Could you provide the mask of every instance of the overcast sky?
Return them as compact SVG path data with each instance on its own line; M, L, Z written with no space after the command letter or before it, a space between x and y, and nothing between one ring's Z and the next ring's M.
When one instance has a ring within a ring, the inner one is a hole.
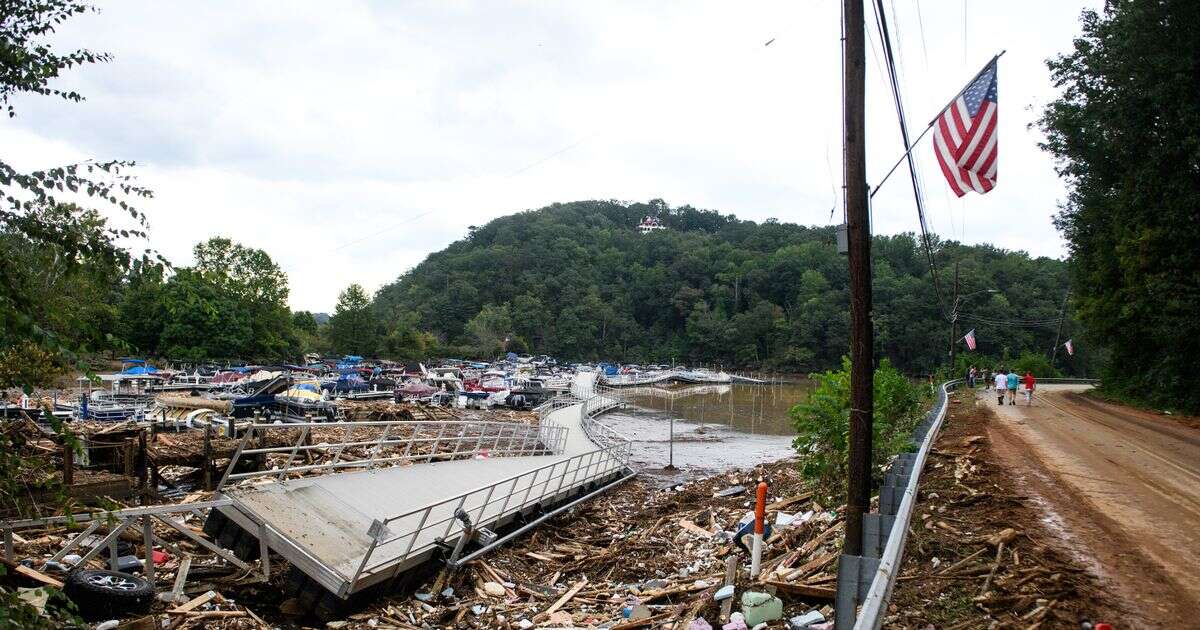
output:
M144 207L150 220L151 245L177 264L189 264L194 243L218 234L267 251L289 274L293 308L331 312L339 291L353 281L373 290L489 219L559 201L587 199L650 200L714 209L748 219L828 225L841 179L839 1L791 0L752 3L708 2L166 2L100 2L101 12L68 22L53 41L63 47L83 46L112 53L114 62L70 71L55 87L76 89L88 98L82 105L29 96L17 99L18 117L0 122L0 142L6 161L33 169L90 158L137 160L139 181L157 193ZM1065 192L1029 123L1055 94L1043 60L1070 48L1081 10L1101 1L886 0L914 138L995 52L1007 50L999 65L999 182L993 193L956 200L941 177L927 137L916 150L933 229L944 237L1058 257L1066 251L1050 220ZM868 33L868 179L875 184L903 151L876 35ZM874 229L882 234L917 230L917 216L906 171L898 171L874 200Z

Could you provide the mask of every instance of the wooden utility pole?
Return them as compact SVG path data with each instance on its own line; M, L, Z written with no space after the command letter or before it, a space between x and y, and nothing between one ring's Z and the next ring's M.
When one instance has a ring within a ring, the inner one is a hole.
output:
M863 544L863 514L869 509L871 476L873 400L873 348L871 276L871 239L865 166L865 28L863 0L844 0L844 173L846 184L845 198L848 236L850 306L851 384L849 430L848 493L844 554L861 556Z
M959 264L956 260L953 290L953 296L951 318L949 352L949 366L952 379L953 378L955 369L955 350L958 339L957 332L957 323L959 304Z

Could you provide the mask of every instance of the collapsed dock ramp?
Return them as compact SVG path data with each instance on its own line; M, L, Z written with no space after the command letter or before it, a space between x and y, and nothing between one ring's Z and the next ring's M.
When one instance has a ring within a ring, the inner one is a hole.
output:
M247 434L223 481L222 494L231 504L218 508L223 516L245 530L265 539L265 544L322 587L343 599L404 572L450 550L461 551L463 545L456 545L466 526L496 529L535 518L554 508L629 478L633 474L628 467L630 442L595 419L599 414L622 403L617 398L595 394L594 376L582 375L572 386L572 396L556 398L539 408L538 426L463 422L423 423L405 422L387 426L378 441L360 440L348 428L344 444L309 444L308 425L287 425L302 432L293 446L254 448L253 431ZM370 458L342 458L340 449L332 464L304 464L306 451L347 447L370 451ZM277 470L237 473L238 458L283 454L288 458ZM289 472L308 472L320 466L332 466L333 474L289 478ZM270 425L255 425L256 430L270 430ZM381 458L382 444L392 449ZM372 423L338 423L350 427Z

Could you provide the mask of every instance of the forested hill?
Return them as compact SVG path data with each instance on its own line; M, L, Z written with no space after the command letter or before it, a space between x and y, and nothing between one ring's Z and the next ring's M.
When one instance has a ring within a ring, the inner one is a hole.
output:
M836 252L834 227L808 227L769 220L761 224L686 206L675 209L656 199L648 203L587 201L559 204L496 219L422 262L377 293L374 306L385 330L408 327L434 333L443 344L486 353L497 351L507 338L508 348L574 359L613 359L642 362L700 362L742 367L812 371L838 365L848 346L847 260ZM977 328L981 354L1010 358L1027 351L1047 355L1054 344L1056 325L1019 326L989 322L1050 320L1058 317L1068 282L1065 262L989 247L940 242L935 248L948 312L954 261L958 261L962 295L979 292L963 300L961 328ZM874 240L874 307L877 352L908 372L923 372L945 364L950 334L918 238L906 233ZM656 216L667 229L641 235L636 228L644 216ZM1057 363L1066 371L1082 372L1083 354ZM1079 333L1068 320L1062 338Z

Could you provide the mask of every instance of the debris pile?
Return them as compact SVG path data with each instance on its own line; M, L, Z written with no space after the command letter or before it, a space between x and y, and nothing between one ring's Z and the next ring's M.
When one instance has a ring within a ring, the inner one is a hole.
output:
M1093 577L1052 545L1043 542L1037 515L1016 490L1017 486L989 461L987 428L983 418L991 412L980 411L969 403L959 406L938 439L925 470L906 553L887 626L923 628L928 624L949 628L970 628L987 626L1029 628L1076 625L1081 617L1106 609L1101 590Z
M453 573L438 572L409 595L391 597L346 620L345 628L479 627L484 628L587 627L616 629L660 627L749 629L764 623L771 627L819 628L830 617L843 524L840 512L817 504L804 488L794 462L783 462L747 471L735 471L661 490L637 480L543 525L529 535ZM745 489L765 479L771 487L767 518L772 530L766 544L760 577L751 578L747 540L738 539L752 517L754 495Z

